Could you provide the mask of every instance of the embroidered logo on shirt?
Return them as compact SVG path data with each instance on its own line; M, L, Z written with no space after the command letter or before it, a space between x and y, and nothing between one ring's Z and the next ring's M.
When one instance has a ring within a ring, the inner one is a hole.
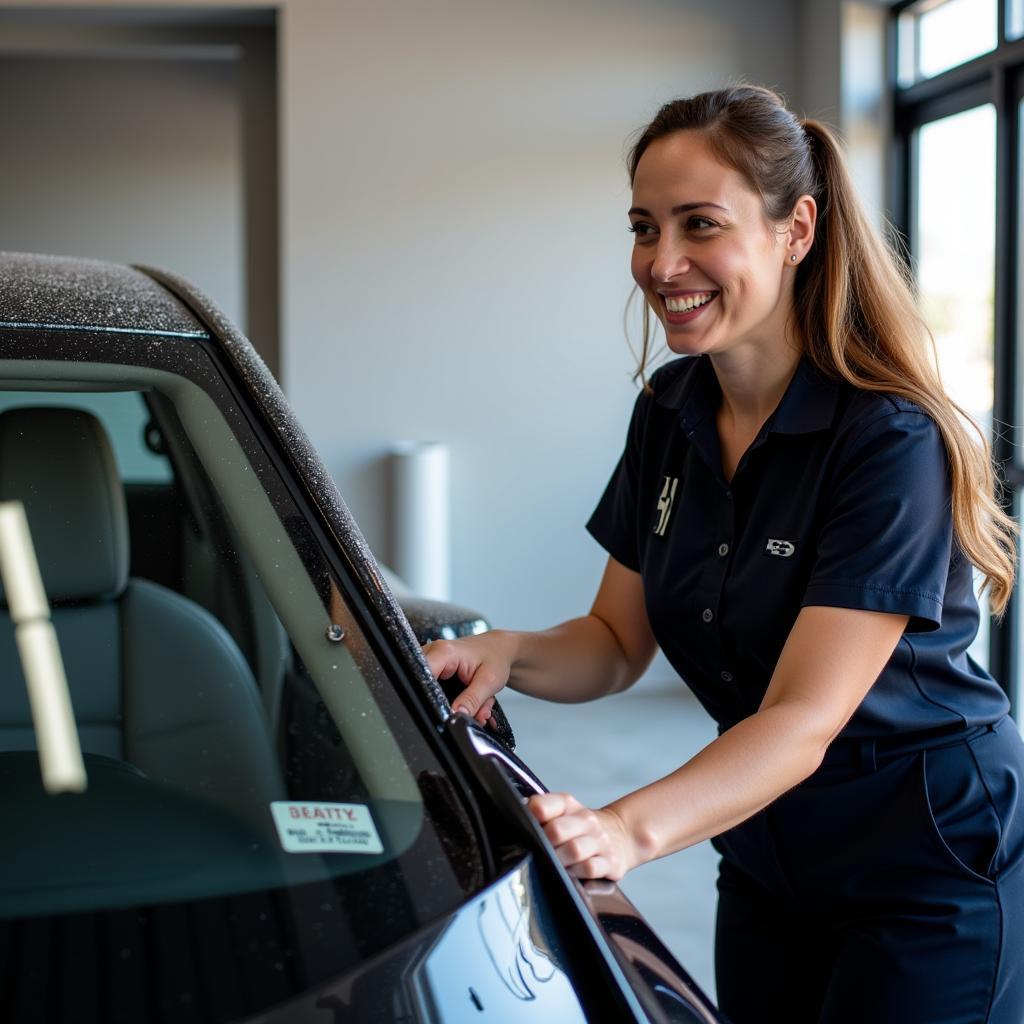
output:
M664 537L670 515L679 478L671 478L666 475L662 491L657 503L657 508L659 515L658 521L653 532L657 535Z
M769 538L766 545L765 554L786 558L791 557L795 552L795 546L793 542L781 539L773 539Z

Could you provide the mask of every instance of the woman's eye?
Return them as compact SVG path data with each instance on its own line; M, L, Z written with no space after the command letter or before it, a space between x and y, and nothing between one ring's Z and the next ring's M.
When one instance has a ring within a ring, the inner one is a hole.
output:
M687 227L692 230L704 230L709 228L713 228L718 226L715 222L706 217L700 216L695 216L690 218L687 223Z
M652 225L642 222L631 223L627 230L638 237L646 237L656 232Z

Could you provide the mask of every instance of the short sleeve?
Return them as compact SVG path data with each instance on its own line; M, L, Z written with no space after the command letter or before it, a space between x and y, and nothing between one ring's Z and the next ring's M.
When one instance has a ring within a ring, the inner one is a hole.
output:
M944 444L935 422L919 410L904 408L871 421L851 443L840 463L818 538L816 558L802 604L843 607L910 615L907 632L927 632L940 627L945 587L949 571L953 537L948 462Z
M651 403L650 393L641 392L635 403L628 430L625 448L596 508L586 525L587 530L608 553L624 566L638 572L640 568L636 521L638 485L643 441Z

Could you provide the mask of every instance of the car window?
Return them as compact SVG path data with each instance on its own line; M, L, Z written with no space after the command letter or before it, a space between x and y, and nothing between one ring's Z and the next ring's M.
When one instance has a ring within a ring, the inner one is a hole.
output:
M0 393L0 410L24 405L47 405L66 406L70 404L89 410L101 421L111 442L121 475L126 482L141 483L169 483L172 479L172 471L167 457L152 450L146 443L146 429L151 417L141 394L137 392L83 392L71 398L66 392L6 392Z
M219 374L200 361L189 377L151 366L0 361L0 497L24 500L52 606L88 774L86 794L47 796L40 787L35 735L9 619L0 614L0 809L11 826L0 831L0 917L8 920L7 949L46 922L46 935L60 936L62 961L79 955L103 970L123 956L143 972L143 981L101 998L116 1000L94 1019L145 1019L154 999L186 1000L225 984L221 1020L259 1011L358 965L457 907L484 883L481 855L468 809L397 695L336 576L319 525L281 469L281 457L245 417ZM127 581L112 583L107 501L100 494L124 495L131 568ZM19 969L21 998L51 999L48 967L59 955L52 950ZM100 485L85 469L92 447L122 438L113 478ZM148 428L145 460L124 454ZM161 958L190 965L180 976L167 976Z

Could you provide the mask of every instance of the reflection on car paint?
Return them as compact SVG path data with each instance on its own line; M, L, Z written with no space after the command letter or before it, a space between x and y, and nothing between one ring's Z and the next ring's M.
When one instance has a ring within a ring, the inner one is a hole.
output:
M382 1024L458 1024L463 1021L556 1024L585 1024L588 1018L561 964L554 922L543 897L533 860L529 857L466 904L442 925L433 927L354 970L277 1009L249 1020L247 1024L311 1024L325 1020L323 1010L333 1010L337 1021L370 1021Z
M530 906L521 870L495 888L493 897L482 901L479 910L478 928L485 948L499 976L515 997L524 1000L535 999L537 986L551 980L556 970L546 952L534 945L530 933Z
M719 1019L713 1012L698 986L654 932L618 886L608 880L588 880L581 885L586 903L610 939L638 972L656 995L660 1007L674 1024L719 1024Z
M488 1020L583 1022L587 1019L569 980L557 963L557 952L548 945L554 940L532 874L532 861L526 861L467 905L452 920L416 973L417 988L437 1013L433 1019L459 1021L473 1008Z

